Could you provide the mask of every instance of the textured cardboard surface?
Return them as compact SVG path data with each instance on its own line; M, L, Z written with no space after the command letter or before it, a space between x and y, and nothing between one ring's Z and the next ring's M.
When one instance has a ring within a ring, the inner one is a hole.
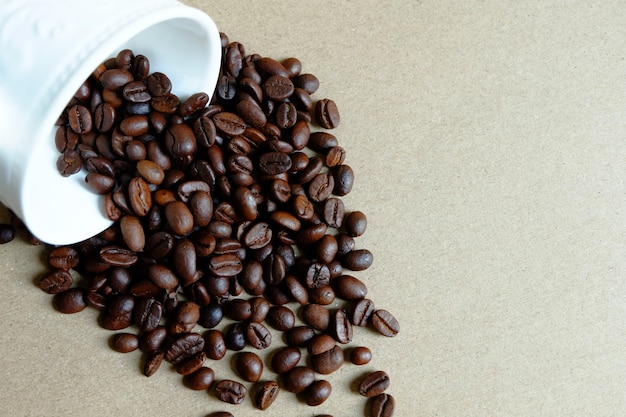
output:
M247 51L280 59L295 55L323 82L316 98L330 97L338 103L343 118L336 133L356 174L355 188L345 200L347 207L367 213L370 225L358 244L373 251L376 263L358 276L368 284L371 300L394 313L403 327L399 336L390 340L358 328L352 346L367 345L375 352L373 362L360 368L347 364L329 377L335 391L327 403L313 409L284 392L268 412L256 411L249 401L239 406L224 405L205 393L182 388L178 375L166 367L150 379L140 375L138 354L116 354L106 346L111 333L98 327L93 309L67 317L52 310L49 297L33 285L42 268L41 250L19 240L0 247L0 276L3 281L0 314L0 416L204 416L216 410L227 410L238 416L363 416L365 400L355 393L353 381L366 371L384 368L390 375L397 416L611 416L624 414L626 373L626 252L625 247L626 71L626 9L621 2L545 1L399 1L241 2L188 0L212 16L222 31L246 46ZM211 365L219 377L232 376L231 364L226 360Z

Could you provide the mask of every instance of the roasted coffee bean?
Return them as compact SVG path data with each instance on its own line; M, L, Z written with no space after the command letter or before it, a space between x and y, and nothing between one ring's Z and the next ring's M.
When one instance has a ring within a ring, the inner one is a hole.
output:
M79 105L75 105L68 110L68 122L71 129L77 134L82 135L90 132L93 126L92 116L89 110L85 106Z
M50 271L45 274L40 278L38 283L40 288L45 292L49 294L56 294L64 292L70 289L73 283L73 278L69 271L62 269L59 269Z
M288 129L292 127L296 124L298 115L296 106L292 103L288 102L283 102L277 107L275 117L277 126L282 129Z
M266 115L256 101L248 99L244 99L239 101L236 106L236 111L246 123L253 127L260 128L264 126L267 122Z
M388 310L378 309L372 313L370 320L372 324L377 331L384 336L391 337L396 336L399 332L400 328L399 323L397 320Z
M232 277L238 274L242 271L243 267L241 260L236 254L227 253L222 255L213 256L209 261L208 268L214 275L224 277Z
M330 280L330 272L327 265L317 262L313 262L308 268L306 274L305 280L305 284L307 288L318 288L329 284Z
M271 75L263 84L263 91L268 98L272 100L279 101L283 101L287 99L292 94L294 90L294 86L290 79L287 77L279 75Z
M251 313L249 319L252 322L260 323L264 321L268 313L271 306L268 300L262 297L253 297L248 300L250 307L250 311Z
M201 351L179 363L176 368L176 372L181 375L186 376L191 374L202 368L203 365L206 359L206 354L202 351Z
M349 252L342 257L341 263L344 267L353 271L360 271L364 270L368 268L372 265L373 261L373 254L369 250L365 249L357 249Z
M15 235L15 229L12 225L4 223L0 223L0 244L5 244L10 242L14 239Z
M261 410L267 410L273 403L276 399L280 391L278 383L274 381L268 381L261 383L257 386L254 399L256 407Z
M115 179L109 176L101 174L94 172L89 172L85 178L86 183L90 189L94 193L103 195L108 193L114 189L115 185Z
M334 372L342 366L344 362L344 352L340 346L336 345L331 349L327 351L320 354L311 356L311 365L315 372L322 374L329 374Z
M333 193L339 196L344 196L348 194L352 190L354 183L354 173L352 169L349 165L341 164L334 167L332 171L332 176L334 180L334 184Z
M244 322L236 322L227 327L224 335L224 339L226 347L230 350L235 351L240 351L245 347L247 342L246 337L247 327Z
M128 49L123 49L116 55L115 60L115 66L120 69L129 70L132 68L132 63L134 58L134 54L132 50Z
M252 322L247 325L246 332L246 339L250 345L257 349L264 349L270 346L272 341L271 334L267 328L263 324L255 322Z
M179 114L184 117L187 117L203 109L207 104L209 100L209 95L203 92L199 92L191 95L186 100L181 103L179 110Z
M331 336L327 334L319 334L309 341L307 346L307 350L309 354L314 355L320 354L326 352L330 350L336 346L336 340Z
M193 215L185 203L181 201L173 201L165 205L165 216L169 226L174 233L178 235L185 235L193 230L194 222Z
M296 87L301 88L310 94L314 94L319 87L319 79L312 74L304 73L306 74L301 74L294 78L293 82Z
M148 271L148 278L157 286L167 291L170 291L174 289L178 286L179 282L178 278L174 272L170 268L165 265L161 264L154 264L149 266Z
M216 385L215 390L215 394L217 398L221 401L232 404L238 404L242 403L245 399L247 394L247 390L245 386L238 382L231 380L226 379L219 381Z
M138 55L134 58L131 70L135 80L141 81L145 81L148 76L150 72L150 64L148 58L143 55Z
M375 310L376 310L373 301L365 298L363 298L357 302L352 311L351 317L351 321L354 325L364 327L362 326L366 326Z
M54 307L60 312L66 314L71 314L79 312L85 309L87 305L85 298L85 291L80 288L70 288L62 292L54 294L53 303Z
M156 373L161 365L164 358L164 352L160 350L155 350L155 351L148 353L144 363L143 372L145 376L149 377Z
M198 305L194 302L186 300L179 303L174 311L171 316L172 321L178 324L191 324L195 326L199 319L200 315L200 309Z
M138 255L131 250L121 247L113 245L105 246L100 249L99 254L100 260L106 264L113 266L120 266L127 267L132 265L136 263L138 259Z
M350 352L349 357L351 362L356 365L364 365L370 362L372 358L372 353L370 349L366 347L362 346L354 347Z
M194 333L185 333L174 338L165 351L164 359L175 365L192 356L199 352L203 351L205 342L201 335Z
M66 177L75 174L81 170L83 165L80 155L78 152L72 149L68 149L60 155L57 160L56 165L57 169L62 176Z
M151 330L146 330L142 332L139 338L139 348L143 353L149 353L159 349L162 347L167 337L167 331L165 327L159 326Z
M314 370L306 366L297 366L282 375L282 380L284 388L288 391L294 393L298 393L302 392L315 381L315 374Z
M123 87L122 92L122 96L128 101L134 103L145 103L150 101L151 97L148 91L147 87L144 82L140 81L133 81L128 83Z
M268 57L261 57L258 59L254 60L254 65L259 72L259 73L267 75L267 76L278 75L289 78L289 73L280 62Z
M346 153L345 149L340 146L335 146L327 150L325 161L326 166L330 168L341 166L344 162L346 157ZM354 177L347 177L345 171L344 174L339 176L335 176L335 185L336 189L335 192L337 195L337 191L341 192L341 189L337 190L339 186L346 179L351 179L353 184ZM341 185L348 193L352 187L348 187L347 185Z
M266 320L270 326L280 331L285 331L294 327L295 323L295 315L292 310L287 307L281 305L277 305L271 307L266 318Z
M116 333L111 337L110 342L112 349L118 352L123 353L128 353L137 350L139 345L139 339L136 334L128 333Z
M161 302L152 298L140 298L135 304L133 312L133 322L145 332L150 331L157 328L161 320L163 313L163 306Z
M393 396L386 393L381 394L377 395L372 398L369 407L371 417L392 417L394 412L395 406L395 400Z
M302 318L305 323L306 324L316 330L323 331L327 329L330 322L330 311L325 307L321 305L315 304L307 304L302 307Z
M252 352L240 352L235 357L235 368L240 377L247 382L258 382L262 376L263 370L263 361L258 355Z
M291 275L287 275L284 280L285 286L290 296L297 302L301 305L306 305L308 302L308 294L307 289L295 276Z
M309 142L308 143L308 147L317 152L322 153L326 153L330 149L334 147L340 145L336 136L330 133L322 131L318 131L310 134Z
M335 338L339 343L346 344L352 341L353 335L353 328L351 323L346 312L342 309L338 309L332 314L333 334Z
M365 233L367 226L367 218L363 212L359 211L354 211L347 214L344 219L344 224L343 224L347 234L352 237L357 237L362 235Z
M333 192L335 185L335 181L333 176L327 173L320 173L313 178L310 183L308 187L308 195L311 200L315 202L321 202L325 200L330 197Z
M79 261L79 254L77 250L72 247L68 246L62 246L54 249L48 254L48 262L51 267L64 270L68 270L74 268L78 265Z
M369 397L373 397L383 393L390 385L390 379L387 373L383 371L375 371L364 376L359 383L358 387L358 391L362 396Z
M301 353L299 348L287 346L279 349L273 355L271 359L271 366L274 371L279 374L283 374L291 370L297 366L301 359Z
M340 117L338 109L336 104L333 100L329 99L322 99L317 102L315 108L315 113L316 119L320 126L327 129L331 129L335 128L339 125L340 121Z
M133 81L133 75L129 71L125 69L110 69L101 74L99 81L104 89L114 91L118 90L127 84Z
M169 78L165 74L158 72L154 72L147 77L146 81L146 85L151 95L156 97L165 95L171 92L172 84Z
M307 346L310 342L316 335L314 329L310 327L306 326L295 326L287 330L286 330L284 334L287 345L297 347L303 347Z
M346 254L355 249L355 242L354 238L350 236L345 233L341 233L335 236L337 240L338 244L338 256L342 256Z
M215 378L214 372L211 368L207 367L201 367L190 374L184 376L183 381L184 385L193 390L205 390L209 388L213 383Z
M334 260L338 252L338 245L337 241L333 235L327 234L320 239L316 242L316 249L315 254L318 261L324 264L328 264Z
M262 154L259 160L259 168L261 172L267 175L273 176L284 173L289 171L291 167L291 160L288 154L283 152L269 152Z
M324 285L309 289L309 299L314 303L322 305L328 305L332 304L335 300L336 296L333 289L330 285Z
M367 294L367 287L362 281L355 277L350 275L342 275L332 279L331 284L334 289L337 296L345 300L359 300L364 298Z
M152 198L150 188L147 182L142 177L133 177L128 184L128 201L134 213L139 217L146 216L152 205Z
M219 360L223 358L227 352L227 348L223 333L221 331L214 329L206 331L203 337L205 341L204 350L207 355L207 357L213 360Z
M323 380L315 380L304 392L304 398L307 405L312 406L318 406L325 402L330 396L332 391L332 387L329 381Z
M331 197L325 200L323 210L323 218L325 222L329 227L338 228L342 226L345 213L344 202L340 199L335 197Z
M245 131L247 126L244 120L239 116L233 113L227 112L220 112L213 116L213 121L217 130L231 137L242 135Z

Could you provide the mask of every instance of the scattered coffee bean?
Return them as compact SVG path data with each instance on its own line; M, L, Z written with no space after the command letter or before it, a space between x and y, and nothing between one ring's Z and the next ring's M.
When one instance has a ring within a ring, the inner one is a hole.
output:
M278 383L274 381L268 381L263 383L262 383L256 388L255 401L255 405L258 409L263 410L267 410L272 404L276 399L280 391Z
M247 390L244 385L236 381L226 379L219 381L216 385L215 390L215 394L217 398L221 401L232 404L239 404L243 402L247 394Z
M378 395L382 393L389 387L390 383L389 377L386 372L382 371L376 371L366 375L361 380L358 387L358 392L362 395L366 397L373 397Z

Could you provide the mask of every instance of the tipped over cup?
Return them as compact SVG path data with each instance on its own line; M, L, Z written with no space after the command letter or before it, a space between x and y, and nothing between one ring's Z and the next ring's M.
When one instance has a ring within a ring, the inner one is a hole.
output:
M22 220L31 233L43 242L55 245L72 244L94 236L113 224L104 212L104 198L88 188L83 173L65 177L58 172L56 162L60 155L55 145L56 122L75 93L100 63L126 48L146 56L150 62L150 72L162 72L170 78L176 94L182 99L198 92L213 93L220 70L221 54L220 34L213 20L203 12L174 0L56 0L0 0L0 124L3 128L0 134L0 201Z

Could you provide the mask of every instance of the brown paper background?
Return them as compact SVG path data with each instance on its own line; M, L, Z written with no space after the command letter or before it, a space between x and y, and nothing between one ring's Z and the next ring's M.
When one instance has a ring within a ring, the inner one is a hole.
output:
M40 249L18 240L0 247L0 416L204 416L216 410L227 410L238 416L363 416L364 399L354 392L353 381L366 371L384 368L390 375L397 416L622 416L626 405L625 200L626 112L626 9L622 2L450 0L398 1L188 1L214 18L219 28L252 52L280 59L296 55L323 83L315 98L331 97L338 103L343 120L335 132L356 174L355 188L345 200L347 207L368 214L368 230L358 243L374 252L375 264L357 276L367 283L371 300L395 313L402 327L399 337L388 339L358 328L352 345L368 345L374 352L374 360L363 368L347 364L329 378L335 390L329 401L312 409L284 392L267 412L256 411L250 401L238 406L223 405L208 394L182 388L178 375L166 366L150 379L140 375L140 353L118 354L106 346L111 332L98 328L94 309L68 316L53 311L49 297L33 284L44 268ZM219 378L233 375L227 360L211 364Z

